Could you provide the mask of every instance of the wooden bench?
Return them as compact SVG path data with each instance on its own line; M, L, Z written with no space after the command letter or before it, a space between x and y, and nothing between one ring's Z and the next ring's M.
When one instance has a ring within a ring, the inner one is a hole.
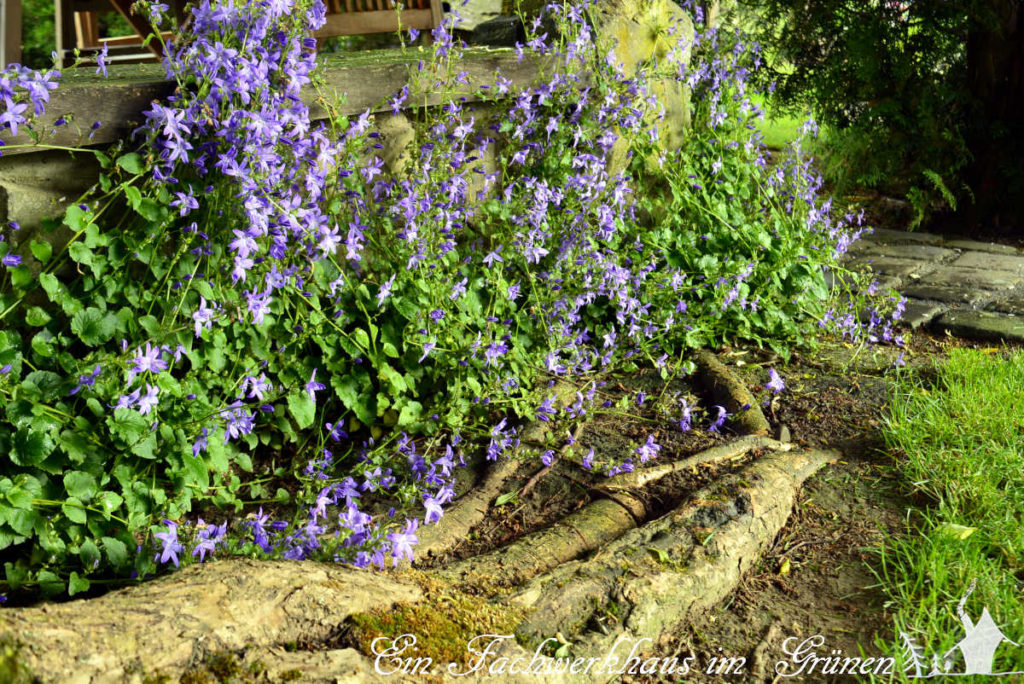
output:
M108 48L108 63L150 61L162 57L160 41L152 40L142 49L143 37L152 31L146 18L131 11L132 0L56 0L56 46L59 58L64 66L73 63L76 48L84 55L97 52L106 44ZM442 0L407 0L400 14L396 10L395 0L327 0L326 25L313 34L317 39L338 36L393 32L401 28L429 31L440 24L442 16ZM131 25L136 33L126 36L100 37L99 17L102 12L117 12ZM164 0L171 6L179 25L183 24L187 16L186 0ZM20 16L20 0L3 0L6 19L6 4L17 3ZM166 41L174 36L168 31L163 34ZM20 19L16 32L20 37Z

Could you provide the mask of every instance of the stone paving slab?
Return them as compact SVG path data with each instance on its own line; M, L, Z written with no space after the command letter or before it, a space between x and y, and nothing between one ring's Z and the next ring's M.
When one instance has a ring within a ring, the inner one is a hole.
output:
M921 300L936 301L945 304L969 308L976 308L988 303L995 295L991 291L962 287L939 286L922 283L918 283L897 289L903 296Z
M941 332L948 332L953 335L975 339L998 341L1009 341L1024 342L1024 318L1009 315L986 312L965 310L945 312L935 322L932 327Z
M1013 294L1001 296L984 307L985 311L1013 314L1019 316L1024 316L1024 293L1019 294Z
M957 239L946 240L941 243L946 247L958 249L1009 255L1021 255L1023 251L1013 246L969 240Z
M865 239L875 242L901 244L919 244L939 246L943 245L943 240L942 236L926 233L921 233L891 230L885 229L876 229Z
M956 267L985 270L1005 271L1018 273L1024 273L1024 256L1013 256L976 251L965 251L948 265Z
M918 329L928 324L947 309L946 305L942 302L914 300L912 299L907 301L904 311L899 322L901 326L908 327L912 330Z
M911 233L888 230L877 230L851 247L846 263L851 270L870 270L908 300L899 325L912 329L926 329L979 340L1024 342L1024 251L1011 246L945 237L926 233Z
M848 267L855 269L869 269L875 274L903 279L908 278L919 278L935 269L937 265L931 262L913 259L895 258L883 256L878 257L856 256L849 260Z
M1004 290L1013 288L1024 280L1020 274L1010 271L972 269L951 266L939 266L927 273L927 278L922 281L932 285L943 286L978 288L989 290Z
M877 257L881 256L904 259L929 260L937 262L949 262L960 256L960 251L946 248L923 244L908 245L904 244L890 244L875 242L863 239L852 244L849 250L852 255L859 256Z

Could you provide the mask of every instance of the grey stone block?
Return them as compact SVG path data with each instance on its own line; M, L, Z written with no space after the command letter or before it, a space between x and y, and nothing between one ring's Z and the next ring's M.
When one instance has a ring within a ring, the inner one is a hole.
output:
M910 300L906 303L904 312L898 322L902 326L915 330L929 323L949 306L940 302L930 301L916 300Z
M955 258L960 254L956 250L924 244L890 244L875 242L870 240L860 241L851 246L850 254L856 256L885 257L946 262Z
M87 152L81 152L74 155L63 151L43 151L39 153L0 157L0 222L17 221L22 229L8 236L16 242L23 241L34 235L44 219L61 216L67 207L98 181L100 168L93 155Z
M977 251L965 251L949 265L949 266L985 270L991 270L1024 273L1024 257Z
M925 284L932 285L999 290L1012 288L1022 282L1022 275L1011 271L985 270L951 266L940 266L926 276Z
M940 331L967 338L994 341L1019 341L1024 342L1024 318L1016 317L1010 315L975 311L951 311L939 316L931 326Z
M888 276L904 279L909 278L919 278L937 268L935 263L913 259L906 259L883 256L876 257L862 256L856 256L846 263L852 269L866 268L879 275Z
M868 239L879 242L898 244L924 244L938 246L942 246L943 240L941 236L932 234L881 229L875 229Z
M1013 294L1009 295L1004 295L999 297L985 307L985 310L989 311L1013 314L1020 316L1024 316L1024 294Z
M943 242L944 246L957 249L979 251L997 254L1012 255L1020 255L1022 251L1012 246L961 239L956 239Z
M919 283L899 288L902 295L911 298L935 301L963 306L977 306L991 299L995 294L984 290L979 290L968 287L960 287L938 286L925 283Z

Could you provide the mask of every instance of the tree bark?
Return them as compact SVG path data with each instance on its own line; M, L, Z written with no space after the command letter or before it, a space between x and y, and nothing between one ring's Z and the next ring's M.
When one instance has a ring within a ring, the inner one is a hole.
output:
M988 228L1003 229L1024 227L1024 198L1024 171L1021 166L1020 155L1024 153L1024 32L1024 3L1020 0L990 0L987 7L992 16L980 18L967 40L968 86L976 112L967 143L973 158L966 176L974 198L966 210L969 227L976 232Z

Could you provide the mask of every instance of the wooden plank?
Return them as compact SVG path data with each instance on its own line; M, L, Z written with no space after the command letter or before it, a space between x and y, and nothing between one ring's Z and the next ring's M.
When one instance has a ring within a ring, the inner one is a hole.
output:
M5 67L9 64L21 62L22 9L21 0L0 0L3 6L0 15L0 60L0 66Z
M74 62L73 51L76 45L76 36L73 5L73 0L55 0L55 30L56 48L61 66L67 67Z
M140 46L143 39L135 34L130 36L120 36L105 38L99 38L97 44L101 45L106 44L110 48L126 46ZM174 37L174 33L170 31L165 31L161 33L165 41L169 41Z
M94 67L66 70L60 87L52 93L47 112L38 123L37 130L47 132L56 118L74 113L74 126L63 127L45 141L52 145L79 146L107 144L126 137L145 120L141 113L151 108L153 100L162 100L173 92L176 84L166 79L163 67L155 64L111 65L109 79L96 75ZM441 102L441 95L430 90L433 80L416 71L421 56L393 51L376 51L371 53L324 56L324 66L321 72L327 88L347 95L347 101L337 109L341 114L356 115L368 109L379 112L390 111L387 99L407 85L414 91L414 102L435 106ZM528 57L520 63L511 49L472 48L465 51L464 59L449 66L454 71L466 71L469 83L453 94L475 102L478 85L493 83L496 68L514 83L513 89L530 84L539 72L540 61ZM318 103L316 89L309 88L302 92L313 119L323 119L327 114ZM12 139L9 130L3 130L0 137L7 145L30 144L31 140L23 132ZM35 152L40 149L31 147L13 149L0 147L0 163L5 156ZM98 120L102 125L89 140L90 126ZM426 92L415 93L418 87L427 88Z
M85 12L75 11L76 41L77 47L81 49L94 48L98 43L99 32L98 17L96 12Z
M443 11L442 0L426 0L430 3L431 25L431 29L440 25L442 21L442 15Z
M314 37L327 37L343 35L355 35L373 33L391 32L398 30L398 17L396 12L391 10L378 10L327 15L325 24L321 29L314 33ZM401 13L401 23L404 28L429 29L432 21L431 12L427 10L408 10Z
M154 31L146 17L131 11L132 0L109 0L113 6L128 22L139 36L144 38ZM161 58L163 47L159 41L151 40L147 46L148 50L154 54L157 58Z

